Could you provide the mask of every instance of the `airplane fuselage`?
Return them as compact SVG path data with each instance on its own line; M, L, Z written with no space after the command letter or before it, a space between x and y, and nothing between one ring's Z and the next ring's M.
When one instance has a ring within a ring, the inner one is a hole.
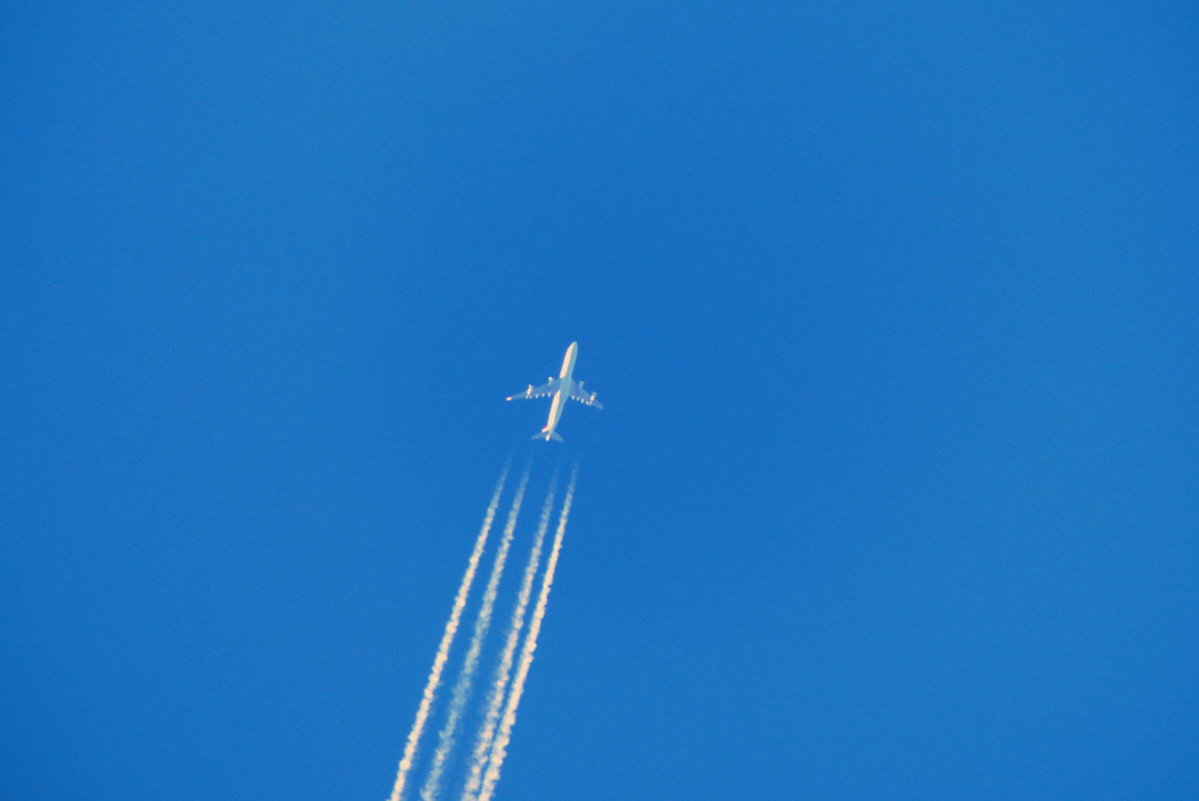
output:
M552 399L548 420L543 432L546 442L551 439L562 414L566 401L574 391L573 374L578 349L577 342L572 342L566 352L560 372L559 378L561 382Z

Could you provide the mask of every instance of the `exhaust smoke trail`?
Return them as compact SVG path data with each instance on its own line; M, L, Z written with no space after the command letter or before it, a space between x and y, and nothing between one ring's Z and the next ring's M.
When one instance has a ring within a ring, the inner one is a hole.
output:
M546 533L548 529L559 475L555 471L550 483L531 551L522 579L515 608L510 621L507 639L486 701L486 713L471 756L470 768L463 799L471 798L479 789L499 718L504 695L511 673L512 664L524 620Z
M472 636L464 662L452 691L446 721L439 732L438 746L434 754L427 778L420 792L423 801L434 801L441 788L441 777L447 757L454 745L458 722L470 697L474 675L477 669L483 642L490 627L499 584L503 573L530 473L531 462L530 458L519 481L495 557L492 570L482 597L481 607L474 624Z
M417 747L439 684L449 650L458 628L462 612L492 525L510 466L510 460L504 467L486 512L482 526L468 561L468 565L459 588L430 672L414 722L406 743L404 753L399 765L396 781L389 801L400 801L406 780L413 763Z
M568 486L538 599L522 649L519 661L498 733L494 742L482 786L477 801L489 801L498 780L515 720L517 710L534 654L551 587L570 510L577 477L578 465L577 461L572 469L570 482Z

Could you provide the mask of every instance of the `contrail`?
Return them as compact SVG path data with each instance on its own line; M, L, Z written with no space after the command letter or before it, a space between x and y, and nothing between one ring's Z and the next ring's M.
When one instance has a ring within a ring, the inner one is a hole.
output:
M508 635L487 699L484 723L477 737L471 759L471 766L463 797L465 799L472 797L479 789L499 718L504 695L511 673L512 664L527 609L536 572L539 565L545 534L549 526L558 477L556 471L551 480L530 554L509 626Z
M481 607L473 628L472 636L464 662L452 692L446 720L439 733L438 746L434 754L428 775L420 793L423 801L433 801L439 792L446 759L454 745L458 722L470 697L474 675L477 669L483 642L489 629L499 584L504 569L529 477L532 459L530 458L520 479L495 557L491 574L483 594Z
M478 801L489 801L497 783L521 697L536 645L554 575L563 537L571 506L578 470L577 461L572 469L571 476L538 599L522 649L519 661L498 733L495 740Z
M411 769L419 741L438 687L451 644L455 636L466 600L498 506L510 465L510 460L504 467L486 512L482 526L469 559L468 565L459 588L420 703L413 726L406 743L404 753L399 765L396 781L389 801L400 801L408 773Z

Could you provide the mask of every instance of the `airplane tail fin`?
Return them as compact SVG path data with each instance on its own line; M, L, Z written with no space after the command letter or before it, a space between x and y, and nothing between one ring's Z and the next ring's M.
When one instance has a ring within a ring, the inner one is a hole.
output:
M547 438L545 429L543 429L531 437L531 439L545 439L547 440L552 439L559 442L563 442L563 438L555 431L550 433Z

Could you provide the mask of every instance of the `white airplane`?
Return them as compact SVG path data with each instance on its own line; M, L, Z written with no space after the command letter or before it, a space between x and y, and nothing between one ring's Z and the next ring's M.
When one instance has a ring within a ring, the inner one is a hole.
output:
M553 396L547 424L531 438L536 439L544 437L546 441L552 440L562 441L562 437L555 430L561 416L566 399L572 399L599 409L604 408L596 399L596 392L585 392L582 381L575 382L572 377L578 349L577 342L572 342L566 352L558 379L549 376L546 384L536 387L531 385L523 392L507 397L507 401Z

